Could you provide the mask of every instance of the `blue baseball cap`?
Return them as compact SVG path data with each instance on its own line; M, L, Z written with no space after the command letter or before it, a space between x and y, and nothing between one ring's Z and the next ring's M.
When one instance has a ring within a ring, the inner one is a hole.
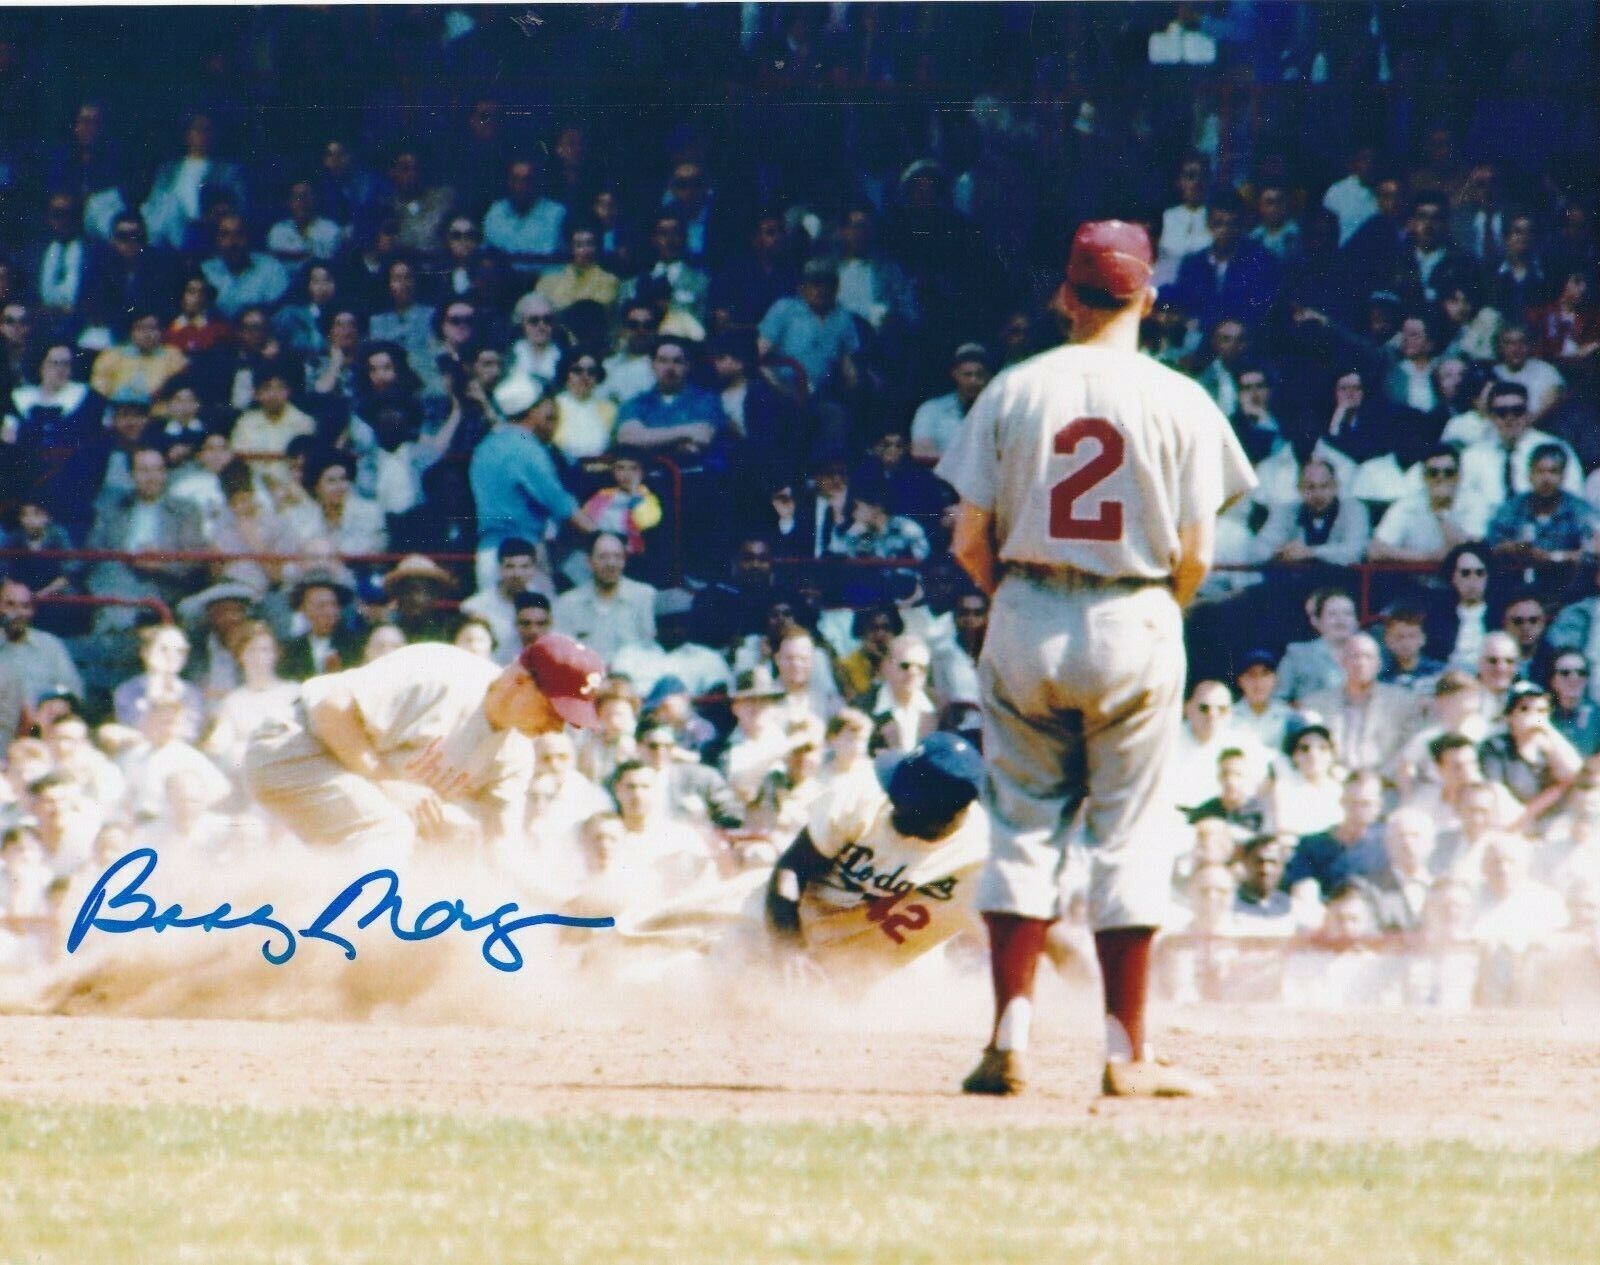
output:
M942 811L952 815L979 797L986 771L981 754L972 743L954 733L939 732L931 735L910 752L883 753L875 762L875 770L881 785L897 809L916 812Z

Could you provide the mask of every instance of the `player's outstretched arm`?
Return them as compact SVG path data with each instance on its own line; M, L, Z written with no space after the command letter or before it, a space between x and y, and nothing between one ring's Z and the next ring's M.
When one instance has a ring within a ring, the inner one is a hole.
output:
M765 906L766 923L775 937L798 946L803 942L799 916L800 900L807 884L821 878L831 863L816 850L808 830L802 830L778 861L768 885Z

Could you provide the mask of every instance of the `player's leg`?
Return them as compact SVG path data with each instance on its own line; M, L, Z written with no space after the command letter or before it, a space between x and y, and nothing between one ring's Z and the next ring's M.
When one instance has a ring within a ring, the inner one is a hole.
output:
M1153 939L1169 912L1172 868L1177 855L1179 819L1162 795L1164 775L1178 731L1184 675L1180 617L1166 590L1152 589L1117 600L1097 621L1091 640L1091 657L1103 675L1105 703L1085 720L1088 791L1085 822L1091 861L1089 903L1107 1017L1106 1092L1169 1095L1204 1092L1202 1082L1147 1059L1146 1016Z
M1004 617L998 625L992 620L981 675L984 698L984 756L990 772L986 805L991 819L992 850L979 885L978 902L989 932L995 1008L990 1043L979 1066L962 1086L968 1093L1017 1093L1023 1082L1021 1057L1029 1045L1037 965L1057 917L1061 874L1065 861L1064 834L1080 800L1083 781L1082 746L1075 714L1054 708L1051 684L1061 661L1069 654L1070 635L1061 616L1061 599L1022 582L1008 582L997 595L996 609ZM1041 638L1041 628L1054 630Z
M371 783L344 768L319 742L297 725L284 725L279 730L258 735L247 754L245 771L247 787L257 802L284 822L305 843L317 846L339 846L371 852L375 856L405 857L416 840L413 820Z

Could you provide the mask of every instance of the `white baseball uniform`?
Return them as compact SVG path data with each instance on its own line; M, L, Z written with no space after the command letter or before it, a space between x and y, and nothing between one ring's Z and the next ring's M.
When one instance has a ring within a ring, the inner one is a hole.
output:
M1043 919L1057 918L1065 836L1086 799L1085 838L1091 850L1090 917L1095 930L1160 925L1167 912L1175 841L1160 785L1179 725L1186 670L1182 618L1170 584L1181 553L1180 530L1212 516L1256 484L1253 472L1226 419L1199 384L1139 353L1092 346L1066 346L1039 355L998 375L975 404L937 471L970 504L993 515L1001 572L980 665L992 848L977 894L980 910Z
M307 843L379 843L404 850L416 837L412 820L373 783L346 768L310 730L305 715L337 687L350 693L369 741L386 769L397 776L435 740L448 741L469 777L463 790L446 798L446 803L493 836L509 823L520 824L534 762L532 741L517 731L491 729L484 713L485 692L501 671L500 666L452 646L424 643L404 647L361 667L304 681L292 720L268 722L251 737L244 763L250 792Z

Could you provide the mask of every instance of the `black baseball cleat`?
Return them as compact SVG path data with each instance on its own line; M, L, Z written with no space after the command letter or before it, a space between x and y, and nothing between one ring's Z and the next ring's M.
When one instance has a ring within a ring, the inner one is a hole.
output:
M963 1093L997 1096L1015 1096L1023 1090L1026 1080L1021 1054L1013 1051L1003 1051L990 1046L984 1052L979 1064L964 1080L961 1087Z

